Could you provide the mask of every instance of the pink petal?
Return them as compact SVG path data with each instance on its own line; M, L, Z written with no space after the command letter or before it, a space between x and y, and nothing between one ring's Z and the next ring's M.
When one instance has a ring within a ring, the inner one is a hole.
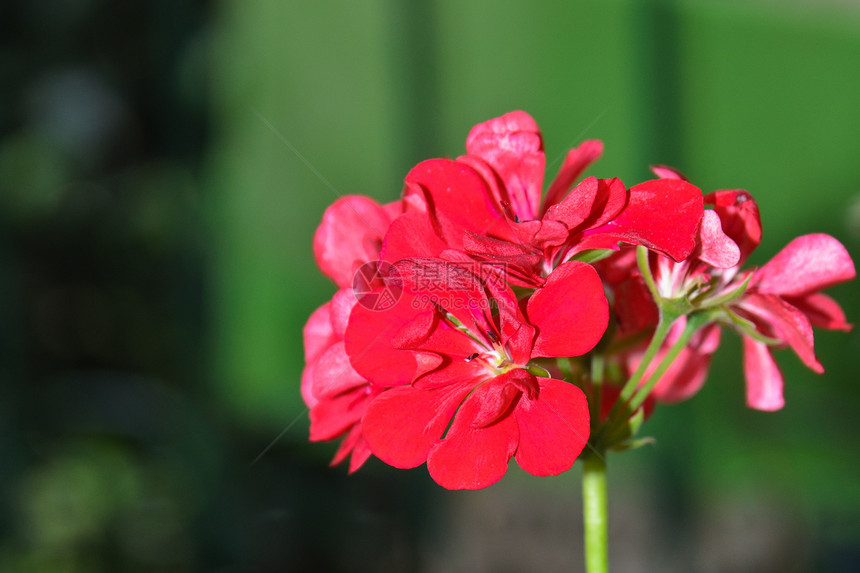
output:
M747 405L751 408L766 411L775 411L780 409L784 406L783 387L783 376L767 345L748 337L743 337L744 355L744 366L746 382Z
M321 270L341 288L352 286L354 272L363 263L377 259L382 240L391 221L385 210L372 199L362 196L344 196L327 208L315 234L313 244L316 261Z
M603 143L599 140L586 140L577 147L569 151L556 177L549 188L543 206L543 212L564 199L574 182L588 166L601 157L603 150Z
M698 227L703 215L702 192L696 187L683 181L674 179L659 179L642 183L631 188L628 203L618 216L606 224L586 232L587 237L578 248L616 248L619 241L643 246L663 253L679 262L688 257L695 246Z
M740 251L737 244L723 232L720 219L717 213L712 210L705 210L699 230L700 252L698 258L711 266L722 269L732 268L737 265L740 259Z
M799 296L824 289L830 286L853 279L856 275L854 266L850 256L844 247L834 238L825 234L811 234L796 238L792 241L770 261L755 273L752 282L758 292L792 296Z
M301 382L300 391L304 402L308 408L312 408L319 402L313 392L314 378L314 366L317 361L313 361L307 363L303 369L301 377Z
M389 465L400 468L412 468L424 463L430 450L442 436L451 419L465 396L472 390L473 386L468 384L459 384L431 390L422 390L407 386L393 388L382 393L370 403L362 419L362 432L373 454Z
M311 391L313 396L318 399L328 395L335 395L346 391L356 386L365 386L368 382L356 372L351 365L342 341L339 341L327 349L316 362L313 369L313 379Z
M406 205L402 199L398 199L389 203L382 205L383 209L388 216L389 220L392 221L396 219L400 215L404 213Z
M720 218L723 230L738 246L741 254L740 263L743 263L756 247L761 243L762 229L758 207L751 195L745 190L719 190L704 196L705 204L713 205Z
M513 210L520 220L531 220L537 218L542 189L545 160L542 139L537 124L526 112L515 111L477 125L471 130L467 138L466 149L468 154L479 157L488 163L498 174L503 182Z
M815 356L812 326L804 314L776 295L751 293L746 295L742 298L741 307L763 321L775 330L779 339L790 346L805 365L817 373L823 373L824 369Z
M652 172L662 179L674 179L686 181L690 179L687 177L677 169L663 165L652 165L650 168Z
M821 293L813 293L797 298L788 298L787 302L802 312L809 320L812 325L826 329L848 331L852 330L853 325L846 322L846 317L839 304L829 296Z
M313 312L309 318L303 330L304 353L306 362L310 362L316 359L326 349L339 339L333 331L331 320L331 301L324 304Z
M602 283L596 271L589 264L573 261L558 266L547 278L545 285L534 292L527 304L528 321L539 330L534 345L533 356L553 357L582 355L592 349L602 337L608 323L608 304L605 297Z
M454 420L444 439L437 443L429 453L427 460L428 470L432 478L440 485L448 489L479 489L493 484L505 474L510 459L516 451L518 434L516 419L510 415L502 418L494 424L487 427L477 427L475 423L488 389L485 385L478 388L462 405L455 415Z
M570 469L587 442L590 431L590 421L587 401L583 392L570 383L552 379L538 378L540 389L536 399L528 399L525 395L519 402L514 412L519 428L519 441L516 453L516 459L521 468L533 475L541 476L555 475Z
M340 289L333 297L331 303L331 311L330 315L331 323L331 327L335 336L341 341L344 337L350 314L357 301L356 293L350 288Z

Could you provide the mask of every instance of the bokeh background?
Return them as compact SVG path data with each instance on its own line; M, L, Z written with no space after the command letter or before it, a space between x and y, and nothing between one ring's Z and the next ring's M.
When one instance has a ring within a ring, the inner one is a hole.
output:
M423 158L460 155L470 126L513 109L527 109L543 127L549 165L584 137L604 139L606 155L589 173L634 183L648 178L651 162L677 166L705 190L742 187L752 191L762 209L766 237L753 262L765 262L796 234L830 232L860 257L860 6L847 0L485 2L193 0L73 1L21 0L0 3L0 524L0 572L576 571L582 568L579 468L557 478L532 478L513 466L502 483L480 492L443 492L422 470L398 471L372 460L355 476L327 465L335 444L307 444L308 419L299 395L303 323L335 290L314 266L311 237L325 207L342 194L362 193L386 202L397 197L407 170ZM689 402L659 409L645 428L657 445L610 458L611 561L616 572L853 572L860 569L860 335L820 332L815 342L826 375L809 373L789 351L778 354L787 378L787 407L772 415L745 410L738 340L726 335L706 388ZM831 289L854 321L860 320L857 282Z

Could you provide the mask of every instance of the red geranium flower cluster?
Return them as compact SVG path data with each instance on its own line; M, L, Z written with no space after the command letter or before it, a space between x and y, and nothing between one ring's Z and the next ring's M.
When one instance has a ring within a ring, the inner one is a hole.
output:
M853 264L842 246L826 234L800 237L761 270L743 271L738 267L760 240L761 230L756 205L745 191L718 191L703 198L701 191L672 169L655 168L659 178L627 188L619 179L586 178L575 185L583 171L602 154L602 143L593 139L570 151L554 180L543 194L545 159L541 135L533 119L524 112L513 112L473 127L467 139L464 157L423 161L407 174L402 200L382 206L367 197L346 196L327 209L313 242L318 265L341 289L311 316L304 331L306 363L301 390L311 415L311 440L344 438L332 464L351 456L350 471L358 469L371 454L394 467L411 468L426 463L433 480L449 489L477 489L501 479L511 458L533 475L555 475L570 468L590 439L597 449L630 446L650 394L668 401L689 397L702 383L722 325L730 325L744 334L749 404L768 410L782 406L782 379L770 354L770 346L790 345L812 369L821 370L812 350L811 325L848 329L838 305L818 290L854 276ZM606 380L596 365L617 364ZM629 374L626 385L616 375Z

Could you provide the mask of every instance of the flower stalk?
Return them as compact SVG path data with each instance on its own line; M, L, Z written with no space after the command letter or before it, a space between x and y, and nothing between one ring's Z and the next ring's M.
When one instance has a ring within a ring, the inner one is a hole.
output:
M608 573L608 535L606 461L603 452L591 451L584 458L584 467L582 481L585 559L587 573Z

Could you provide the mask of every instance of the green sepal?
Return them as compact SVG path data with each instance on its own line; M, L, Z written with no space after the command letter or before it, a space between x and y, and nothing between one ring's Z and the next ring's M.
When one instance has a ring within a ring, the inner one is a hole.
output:
M699 307L703 309L725 305L734 301L744 294L752 278L752 273L750 273L740 286L733 290L720 296L710 299L706 299L704 303Z
M681 297L672 299L664 298L657 299L657 303L661 311L670 315L674 319L686 315L695 310L695 308L686 297Z
M608 437L607 443L611 449L614 444L622 443L629 440L637 434L641 427L644 421L644 408L640 407L630 416L626 424L620 427Z
M533 363L529 363L527 371L536 376L546 378L551 378L549 371L538 365Z
M588 249L575 254L567 261L578 261L591 264L609 257L617 251L610 249Z
M612 446L608 449L615 452L619 452L637 449L643 446L656 444L656 439L652 437L644 437L638 439L625 441Z
M750 321L741 317L725 306L722 314L730 320L728 322L744 335L771 346L781 344L780 340L767 337L757 331L754 324Z

